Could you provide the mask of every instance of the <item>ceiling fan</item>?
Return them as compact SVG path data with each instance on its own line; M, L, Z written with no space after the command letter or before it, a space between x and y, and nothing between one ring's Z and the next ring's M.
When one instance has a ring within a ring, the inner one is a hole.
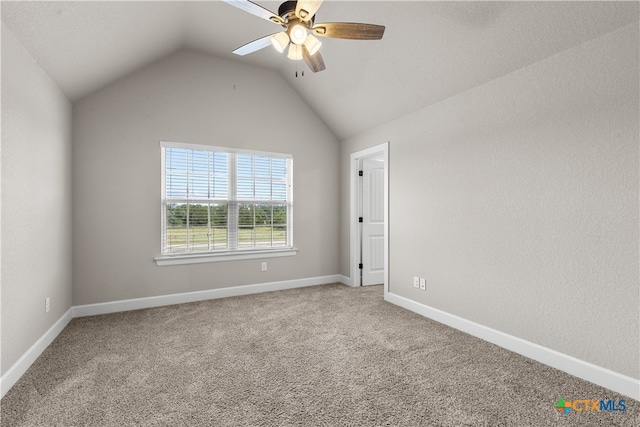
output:
M229 4L259 17L281 25L285 29L280 32L268 35L248 43L234 50L233 53L242 56L249 54L272 45L280 52L284 52L285 48L289 45L288 58L294 60L303 59L309 68L315 73L325 69L324 61L319 51L321 43L315 36L343 39L362 40L378 40L382 38L385 30L384 26L371 24L359 23L336 22L315 24L315 15L323 0L310 0L286 1L279 6L278 15L249 0L223 0Z

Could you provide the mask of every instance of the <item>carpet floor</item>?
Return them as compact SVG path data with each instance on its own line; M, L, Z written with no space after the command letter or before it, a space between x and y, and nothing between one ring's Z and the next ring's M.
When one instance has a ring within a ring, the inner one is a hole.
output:
M526 358L383 301L383 287L350 288L339 283L319 286L74 319L0 402L1 426L445 426L526 426L557 425L640 426L640 403ZM558 399L626 399L625 412L570 412L565 416L553 408Z

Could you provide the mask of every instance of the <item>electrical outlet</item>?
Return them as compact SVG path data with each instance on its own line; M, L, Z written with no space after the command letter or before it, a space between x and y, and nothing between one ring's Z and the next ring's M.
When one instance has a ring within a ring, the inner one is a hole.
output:
M424 278L420 278L419 287L420 285L420 290L426 290L426 279Z
M413 284L414 288L419 288L420 284L420 278L416 276L414 276L413 280Z
M48 296L45 300L45 312L47 312L47 314L50 310L50 299Z
M267 271L268 267L267 266L267 262L262 262L261 265L261 271L263 272Z

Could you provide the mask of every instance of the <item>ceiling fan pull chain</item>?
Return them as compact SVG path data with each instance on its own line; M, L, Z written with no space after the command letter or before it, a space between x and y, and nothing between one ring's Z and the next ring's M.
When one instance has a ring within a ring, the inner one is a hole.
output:
M313 35L338 39L363 40L380 40L383 36L386 27L381 25L349 22L331 22L319 24L315 24L316 13L324 0L286 0L279 6L277 15L250 0L223 0L230 5L276 24L280 24L284 28L280 32L262 37L235 49L232 53L243 56L272 45L281 54L288 45L289 47L287 57L296 61L304 59L310 70L315 73L325 69L325 65L319 50L322 43ZM295 77L298 78L298 70L296 66ZM304 70L299 75L304 78Z

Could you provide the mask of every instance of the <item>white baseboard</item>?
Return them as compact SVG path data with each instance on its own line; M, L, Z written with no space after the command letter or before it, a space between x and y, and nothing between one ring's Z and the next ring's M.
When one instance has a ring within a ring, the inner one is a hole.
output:
M0 398L3 397L74 317L79 317L184 303L288 289L339 282L353 287L351 279L341 275L330 275L311 278L275 282L152 297L76 306L72 307L23 354L0 378ZM508 334L493 329L391 293L386 293L384 300L497 345L565 372L640 401L640 380L629 377Z
M343 276L337 274L333 275L249 285L185 293L133 299L102 303L74 306L69 309L44 335L40 337L0 379L0 399L4 396L73 318L155 307L236 296L319 285L323 284L341 282Z
M636 400L640 400L640 380L632 378L610 370L559 352L528 341L493 329L454 315L389 292L385 294L385 300L401 307L489 342L577 377L630 397Z
M319 285L329 283L341 282L341 275L329 275L310 278L255 284L208 290L141 298L83 305L73 306L73 317L80 317L149 308L229 297L296 288Z
M356 287L353 280L349 277L342 275L340 275L340 283L352 287Z
M71 308L49 328L0 378L0 399L4 396L22 376L42 353L68 324L73 319L73 310Z

